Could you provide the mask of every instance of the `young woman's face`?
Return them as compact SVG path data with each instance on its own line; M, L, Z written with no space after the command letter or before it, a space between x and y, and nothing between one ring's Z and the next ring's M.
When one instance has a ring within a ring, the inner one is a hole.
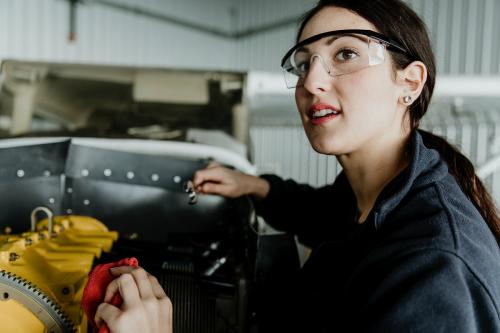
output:
M307 75L304 79L301 86L297 87L295 93L296 102L306 134L313 148L320 153L334 155L349 154L364 149L370 149L379 142L383 142L384 138L401 130L403 115L403 111L398 109L398 99L401 93L396 84L389 54L385 50L385 61L381 64L365 68L356 72L339 76L330 76L326 71L319 58L313 59ZM363 29L377 31L375 27L368 21L354 13L345 9L334 7L325 7L314 16L306 25L300 37L300 41L312 36L328 31L346 29ZM325 43L323 39L309 45L308 52L313 53L324 54ZM340 113L334 116L318 117L321 110L326 108L332 108Z

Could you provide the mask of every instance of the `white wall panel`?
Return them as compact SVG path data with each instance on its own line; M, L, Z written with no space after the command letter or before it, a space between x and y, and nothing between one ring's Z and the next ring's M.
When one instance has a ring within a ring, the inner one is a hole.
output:
M311 147L301 126L254 126L251 131L251 138L254 145L254 162L257 166L259 173L274 173L286 178L290 178L302 183L306 183L315 186L321 186L333 182L337 174L341 171L341 167L333 156L326 156L316 153ZM498 148L494 148L494 142L500 142L500 114L496 109L492 111L475 115L464 115L459 118L453 119L436 115L423 119L422 127L436 134L444 137L451 143L458 147L473 163L477 168L482 166L488 161L498 155ZM485 185L500 205L500 169L484 179Z
M316 2L315 0L279 0L275 1L257 0L250 1L238 0L238 21L239 29L243 30L253 27L261 26L291 18L295 18L297 20L277 29L272 30L240 39L237 44L240 64L245 69L250 69L280 71L280 60L283 55L294 43L299 21L298 18L302 15L309 9L313 7Z
M68 42L69 22L69 4L62 0L0 0L0 58L7 58L48 61L152 66L194 68L236 68L235 41L166 22L92 3L79 5L77 11L76 41ZM229 10L231 2L227 0L217 0L208 2L191 0L187 1L148 1L112 0L117 3L138 5L146 9L150 8L170 16L181 15L180 18L222 30L228 31L230 20Z
M264 31L237 38L219 36L164 21L127 12L88 1L77 7L77 41L71 44L67 40L69 25L69 6L66 0L0 0L0 57L39 60L123 64L175 67L266 70L278 71L280 57L293 44L299 17L315 4L316 0L213 0L209 1L193 0L105 0L117 4L130 6L169 16L229 33L245 32L249 29L275 24L291 19L289 23ZM435 46L438 68L441 73L460 74L500 74L500 19L500 0L407 0L409 4L418 12L427 24Z
M500 74L500 39L497 35L500 31L500 1L496 0L408 0L407 2L422 18L427 25L434 45L439 72L449 74ZM244 68L264 70L276 70L276 64L288 47L293 44L297 28L297 24L290 24L277 31L267 33L267 38L255 37L239 40L239 48L250 52L242 62ZM277 21L286 17L298 17L317 2L312 0L249 1L239 0L239 9L242 13L238 16L241 28L269 23L273 20Z

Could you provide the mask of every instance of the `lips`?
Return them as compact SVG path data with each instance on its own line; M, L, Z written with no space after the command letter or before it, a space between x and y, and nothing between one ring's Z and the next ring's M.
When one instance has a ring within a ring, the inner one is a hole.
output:
M334 106L328 104L322 103L313 104L309 110L308 114L312 124L317 125L324 123L337 117L341 113L340 109Z

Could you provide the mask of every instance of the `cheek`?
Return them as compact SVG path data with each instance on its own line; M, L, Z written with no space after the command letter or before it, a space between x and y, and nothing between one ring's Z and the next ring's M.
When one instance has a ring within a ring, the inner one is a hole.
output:
M339 85L339 94L343 103L342 107L350 110L349 114L355 117L361 116L365 119L377 119L382 116L381 112L390 110L394 93L393 90L393 84L388 75L384 72L378 71L364 72L362 71L353 75L344 77L345 80L343 85Z
M305 89L300 87L295 89L295 100L298 112L302 114L305 108L305 106L307 103L307 98L304 90Z

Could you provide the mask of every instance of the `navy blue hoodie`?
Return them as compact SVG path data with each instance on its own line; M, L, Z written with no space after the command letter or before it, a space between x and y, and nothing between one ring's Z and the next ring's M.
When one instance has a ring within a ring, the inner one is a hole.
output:
M339 174L334 184L317 189L269 175L262 176L272 184L268 197L256 203L257 211L275 228L296 234L301 241L313 249L309 258L297 275L284 282L275 300L269 302L268 310L276 314L272 330L318 332L500 332L500 253L498 244L481 215L461 190L437 151L426 147L420 134L416 132L412 138L412 156L410 165L383 189L364 224L356 224L356 199L344 173Z

